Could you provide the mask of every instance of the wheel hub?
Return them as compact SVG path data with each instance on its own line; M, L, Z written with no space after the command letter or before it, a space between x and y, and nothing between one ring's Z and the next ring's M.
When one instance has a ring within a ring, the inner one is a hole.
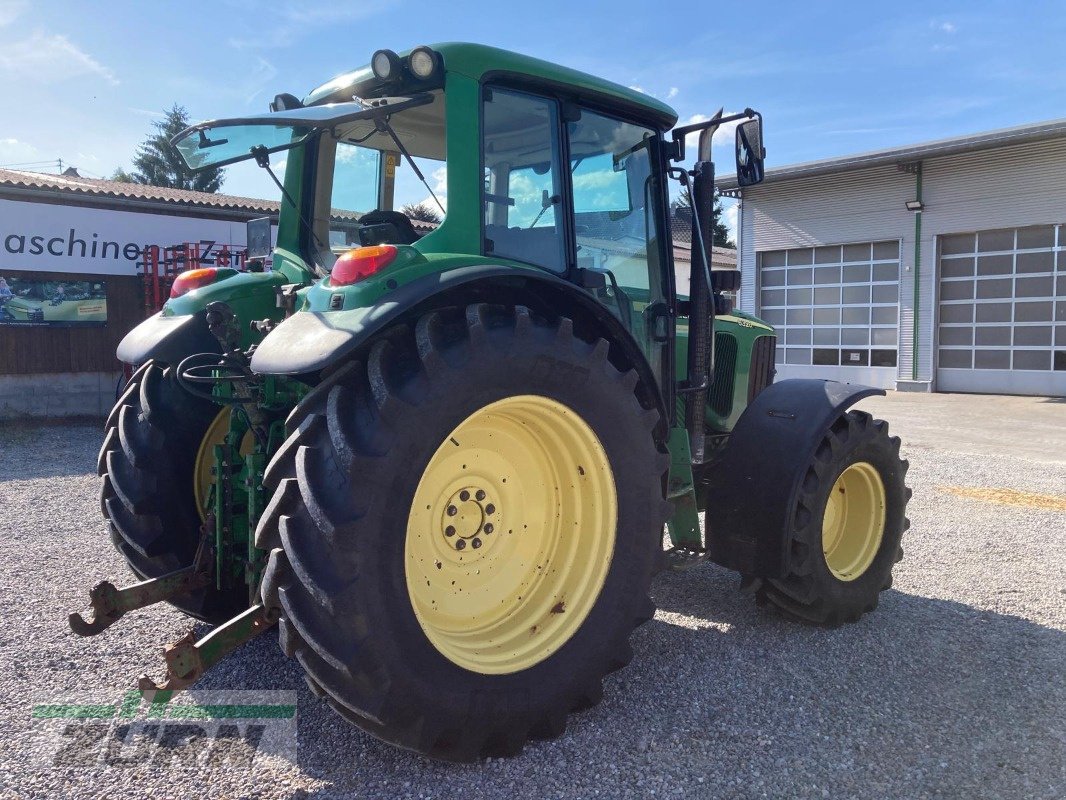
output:
M448 545L458 550L462 550L469 546L473 549L479 549L486 544L488 538L497 530L492 518L499 515L499 511L486 490L475 485L469 485L453 493L447 500L441 522L441 532Z

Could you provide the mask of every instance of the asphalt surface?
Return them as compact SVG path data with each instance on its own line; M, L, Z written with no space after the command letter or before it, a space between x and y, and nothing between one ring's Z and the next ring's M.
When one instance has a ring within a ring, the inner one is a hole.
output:
M297 664L284 657L270 632L219 664L201 683L211 689L294 690L298 699L298 746L295 759L267 752L246 767L213 768L177 757L105 766L61 759L32 716L33 704L92 691L114 696L133 686L140 672L162 673L161 646L187 632L191 623L166 606L135 612L95 639L80 639L67 630L66 613L84 607L89 587L102 578L129 580L99 515L94 461L101 434L98 425L0 426L0 509L3 519L0 559L0 795L23 797L521 797L1062 798L1066 792L1066 509L1066 403L1028 398L893 395L862 404L890 421L911 463L911 526L893 589L883 594L880 608L857 624L833 631L789 624L737 592L737 577L713 564L660 576L654 587L657 616L633 635L634 663L608 679L603 704L573 717L563 739L532 744L516 759L463 766L434 763L387 746L343 722L305 688Z

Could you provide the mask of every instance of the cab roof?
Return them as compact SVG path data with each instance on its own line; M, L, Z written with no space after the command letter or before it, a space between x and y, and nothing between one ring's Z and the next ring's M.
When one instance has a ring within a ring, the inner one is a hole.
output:
M529 85L540 85L572 92L578 97L596 102L604 107L620 106L630 113L654 123L664 130L672 128L677 120L677 113L668 105L645 94L583 72L517 53L481 44L452 42L429 45L443 57L445 73L454 72L479 81L507 77ZM374 80L369 65L338 76L309 93L303 101L306 105L338 101L347 90L344 100L349 100L353 88L361 84L372 84Z

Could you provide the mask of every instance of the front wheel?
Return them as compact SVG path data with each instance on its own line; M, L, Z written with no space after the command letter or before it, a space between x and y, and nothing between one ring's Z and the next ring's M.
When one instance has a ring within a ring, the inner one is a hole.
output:
M383 740L441 759L464 760L517 753L529 738L560 735L569 712L598 702L603 677L631 659L628 637L655 610L647 594L669 505L662 496L668 459L654 441L659 412L642 408L635 394L636 373L619 371L608 359L608 343L580 340L567 318L555 323L533 318L526 309L478 305L463 310L435 312L379 340L327 390L314 392L293 414L297 429L271 462L266 481L277 488L257 531L257 544L272 551L263 586L264 603L281 607L281 647L300 661L311 685L341 714Z
M806 468L792 511L790 537L791 567L786 577L757 582L757 598L792 617L809 622L832 626L855 621L877 606L880 592L891 586L893 566L902 559L901 537L910 526L904 512L911 493L904 483L908 464L899 457L900 439L889 435L887 423L860 411L852 411L839 417L820 443Z

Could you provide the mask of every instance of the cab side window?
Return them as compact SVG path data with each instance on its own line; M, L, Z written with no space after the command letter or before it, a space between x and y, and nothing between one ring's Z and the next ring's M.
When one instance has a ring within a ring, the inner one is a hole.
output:
M554 101L518 92L491 89L487 95L484 106L483 137L484 180L483 209L485 228L485 252L543 267L556 272L566 272L566 263L558 127L558 107Z

